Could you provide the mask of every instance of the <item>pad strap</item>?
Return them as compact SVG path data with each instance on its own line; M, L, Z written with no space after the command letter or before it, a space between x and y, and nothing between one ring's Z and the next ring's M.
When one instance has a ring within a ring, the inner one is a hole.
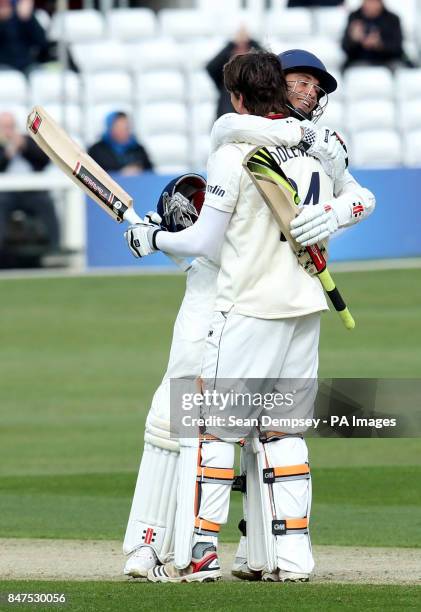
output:
M267 484L272 484L276 482L289 481L305 479L310 479L310 468L308 463L304 464L280 467L264 468L263 471L263 482Z
M199 517L195 517L195 525L194 532L199 535L203 535L218 536L220 529L220 525L216 523L203 519Z
M303 518L288 518L280 520L276 519L272 521L272 533L276 536L288 535L295 534L308 534L308 516Z
M227 485L232 485L234 478L234 470L227 468L216 468L212 467L198 466L197 471L197 482L204 483L222 484Z

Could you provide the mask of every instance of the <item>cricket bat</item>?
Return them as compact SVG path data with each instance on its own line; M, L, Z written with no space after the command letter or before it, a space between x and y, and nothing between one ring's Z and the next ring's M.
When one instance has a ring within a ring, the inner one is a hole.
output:
M327 268L325 243L304 247L296 242L290 233L290 223L298 214L297 206L301 203L298 194L281 168L266 147L257 147L246 156L243 165L248 175L270 209L281 230L297 257L299 262L310 275L317 275L323 287L347 329L355 328L355 322Z
M133 206L133 198L99 165L81 148L47 112L42 106L35 106L29 114L27 122L27 130L29 134L41 149L50 159L56 165L82 190L118 223L125 221L130 224L143 223ZM170 256L172 260L185 271L191 266L185 259Z

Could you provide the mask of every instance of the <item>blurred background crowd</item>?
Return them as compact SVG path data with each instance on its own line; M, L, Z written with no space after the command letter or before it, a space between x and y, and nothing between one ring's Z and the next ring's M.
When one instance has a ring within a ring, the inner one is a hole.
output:
M34 104L43 105L106 170L132 175L147 171L171 175L189 170L202 171L206 168L210 129L216 117L233 110L222 84L222 66L233 54L243 53L254 47L263 47L279 53L289 48L304 48L318 55L339 81L338 91L332 95L321 122L336 128L349 144L351 165L363 167L421 166L421 70L418 66L421 52L421 0L201 0L136 2L39 0L0 0L0 173L13 176L52 172L47 160L24 134L27 113ZM59 248L59 224L51 197L45 189L14 191L13 182L0 179L0 267L39 265L42 253ZM37 237L30 249L25 236Z

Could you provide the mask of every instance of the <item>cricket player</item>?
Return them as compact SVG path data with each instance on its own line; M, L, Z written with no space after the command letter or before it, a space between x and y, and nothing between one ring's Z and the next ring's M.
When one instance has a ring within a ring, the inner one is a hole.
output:
M197 349L203 341L205 335L208 328L208 322L209 318L203 317L207 308L208 316L211 312L213 307L213 293L212 280L214 283L218 268L203 258L194 262L192 270L189 274L189 278L185 301L183 304L176 324L174 336L173 349L176 347L177 333L181 339L184 335L187 342L182 343L178 346L178 350L171 350L171 356L178 355L178 365L181 366L176 375L197 374L199 369L198 365L199 361L200 350L197 351L197 361L186 362L186 366L183 370L183 364L187 355L192 355L191 351L186 350L192 342ZM149 452L148 445L145 445L145 453L143 458L137 487L132 509L131 517L126 535L125 546L126 553L136 550L129 560L126 569L126 573L133 575L143 575L148 566L156 563L155 553L157 553L161 561L165 561L165 556L157 545L156 538L156 509L154 510L152 502L148 498L148 488L144 483L142 487L143 493L144 505L148 503L151 507L149 523L152 527L147 526L148 521L146 519L144 532L150 535L142 538L142 532L139 528L141 521L137 520L137 531L135 528L137 511L139 510L139 504L134 503L139 496L138 486L140 487L142 479L146 478L146 470L142 477L142 467L144 463L145 457ZM285 128L280 139L281 124L285 124L285 120L272 121L261 118L249 116L250 121L248 124L240 121L236 124L234 119L246 119L246 116L226 116L228 127L224 124L224 118L220 119L221 125L220 135L215 135L217 126L215 126L213 141L218 145L225 139L231 130L233 140L240 139L252 141L253 137L256 138L259 133L264 133L258 142L266 144L263 136L269 139L270 144L273 138L277 138L276 142L280 143L289 144ZM154 399L151 412L148 418L149 424L149 430L151 430L154 410L159 413L159 404L164 405L167 398L159 389ZM151 453L151 459L149 466L153 465L155 470L157 458L162 453L166 459L179 451L175 447L174 441L170 441L174 447L168 448L166 454L161 451L156 451L161 446L155 446L155 454ZM190 306L192 314L193 312L196 320L201 323L202 330L200 339L199 326L192 326L198 332L195 338L189 338L189 333L192 329L191 325L193 317L186 316ZM307 95L313 87L311 83L307 82L307 91L302 90L304 93L299 94L298 100L307 97L315 108L318 104L318 96ZM334 164L335 158L337 163L337 150L333 155L334 147L330 146L331 154L329 158L328 151L328 142L323 153L326 155L324 162ZM174 484L176 468L172 472L166 472L164 481L159 483L162 486L171 482ZM289 131L290 144L295 144L293 139L297 137L297 133L291 125L284 125ZM167 504L165 490L162 490L161 504L164 508ZM188 299L190 293L194 293L195 282L197 287L196 299ZM215 257L214 251L206 252L207 257ZM161 507L161 523L165 523L165 518ZM148 441L149 432L147 422L147 429L144 441ZM240 135L244 130L249 132L247 138ZM197 310L199 304L203 305L206 301L206 308ZM198 579L204 579L206 574L202 571ZM307 66L307 74L312 72L311 66ZM168 378L172 376L170 367L167 373ZM349 179L346 185L350 186L351 182ZM155 442L157 439L150 438L150 441ZM156 500L157 496L152 495L151 498ZM174 505L169 504L174 512ZM167 534L167 541L171 536ZM194 575L190 575L192 579L195 579ZM303 88L303 82L299 84ZM219 190L213 190L214 194ZM333 138L332 140L336 142L336 138ZM274 128L269 129L269 125ZM201 277L204 282L200 282ZM149 547L144 545L149 543ZM183 331L183 322L185 326ZM317 88L313 89L317 92ZM304 104L306 108L309 106ZM311 115L311 111L307 114ZM366 199L370 200L370 196ZM205 267L201 268L203 264Z

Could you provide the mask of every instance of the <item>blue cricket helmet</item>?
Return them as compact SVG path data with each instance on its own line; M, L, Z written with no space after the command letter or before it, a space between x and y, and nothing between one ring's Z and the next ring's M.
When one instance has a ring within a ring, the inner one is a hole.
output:
M319 81L321 88L325 90L328 95L337 89L337 81L327 70L322 61L314 54L305 50L299 49L290 49L278 55L278 58L281 63L284 72L297 71L305 70L316 77Z
M206 190L206 180L200 174L188 173L180 176L170 181L163 190L158 201L157 208L157 212L162 219L161 226L168 231L173 232L181 231L194 224L198 217L204 201Z

